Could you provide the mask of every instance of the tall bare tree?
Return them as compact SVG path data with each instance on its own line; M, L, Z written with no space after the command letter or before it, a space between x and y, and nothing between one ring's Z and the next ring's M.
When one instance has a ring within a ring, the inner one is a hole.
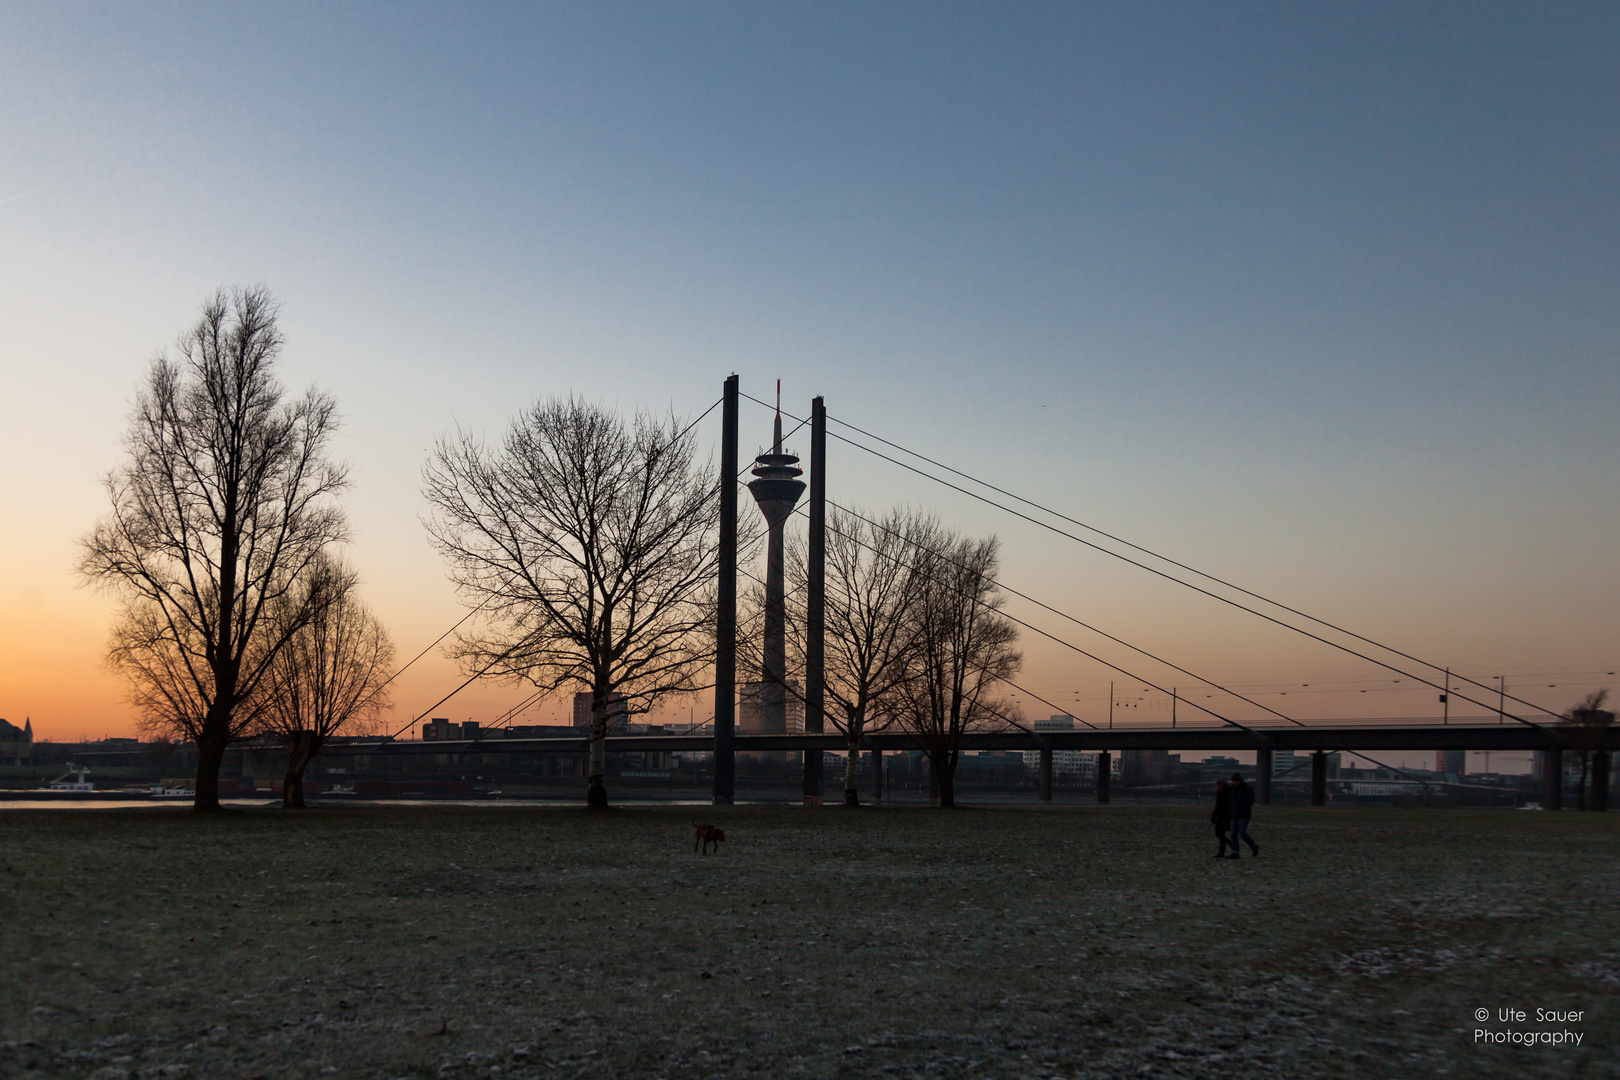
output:
M1006 600L994 580L999 558L999 541L951 536L941 531L929 546L916 548L912 572L918 575L918 592L910 622L913 650L908 678L896 688L901 701L897 718L928 756L943 807L954 806L954 777L964 735L972 728L1006 725L1007 709L995 700L999 686L1018 672L1023 659L1015 647L1018 628L999 613Z
M897 508L874 520L830 506L826 518L825 575L825 693L829 706L826 717L845 736L848 746L844 782L844 805L860 806L857 775L862 736L885 729L900 707L900 690L911 676L915 646L911 628L923 576L914 571L920 554L946 544L947 538L934 518ZM800 541L790 548L791 573L798 582L807 578L806 546Z
M573 686L592 694L587 805L606 807L604 739L610 710L644 713L666 696L698 692L714 653L712 618L718 563L719 500L713 476L695 462L693 438L672 418L664 422L639 413L629 424L609 410L570 398L541 401L516 418L500 447L492 449L465 433L438 442L425 473L425 494L435 511L427 526L465 599L483 606L486 630L460 637L453 650L468 670L531 683L549 693Z
M304 776L310 762L331 736L359 731L374 721L389 702L386 689L394 659L394 647L383 625L357 597L357 578L353 571L331 559L317 566L282 611L298 621L308 590L321 590L329 599L294 629L285 646L277 653L261 686L263 729L279 737L289 750L284 776L284 808L304 807Z
M1605 747L1607 734L1615 720L1615 712L1602 708L1610 692L1605 688L1592 693L1564 714L1562 722L1566 737L1581 766L1577 791L1577 810L1587 810L1587 782L1592 755Z
M194 740L198 753L195 805L198 810L218 809L219 770L227 744L257 722L256 692L279 651L300 625L328 601L320 589L302 589L302 608L271 618L326 549L348 538L345 519L330 499L346 486L345 470L324 456L338 419L332 398L313 389L289 401L273 374L284 340L277 326L277 306L268 290L261 287L218 293L204 305L200 320L179 339L176 356L155 358L137 400L126 441L130 460L104 480L113 509L82 542L81 575L116 594L124 601L112 635L108 661L128 677L144 729Z

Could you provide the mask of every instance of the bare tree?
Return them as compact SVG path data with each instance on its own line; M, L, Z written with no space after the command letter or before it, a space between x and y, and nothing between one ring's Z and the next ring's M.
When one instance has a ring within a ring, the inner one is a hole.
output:
M976 540L945 534L942 529L927 547L916 547L912 572L918 575L918 591L910 624L913 650L908 678L896 688L900 701L897 718L928 756L943 807L954 806L954 778L964 736L971 728L1006 724L1007 709L994 699L999 686L1018 672L1023 658L1015 648L1017 627L998 613L1006 601L994 579L999 557L999 542L993 538Z
M604 740L610 709L644 713L665 697L698 691L714 654L712 619L718 562L719 502L713 476L694 461L693 439L672 419L661 422L639 413L629 425L611 411L570 398L538 402L516 419L500 447L492 450L465 433L438 443L425 473L425 494L435 511L427 527L464 597L484 607L486 631L460 637L453 651L469 671L527 681L549 693L576 686L593 695L587 805L606 807Z
M1592 755L1605 747L1607 732L1614 722L1615 712L1602 708L1610 692L1605 688L1590 694L1564 715L1562 724L1571 749L1581 765L1577 793L1577 809L1584 812L1587 808L1587 780Z
M283 789L285 808L304 807L304 776L310 762L330 737L363 729L389 704L386 688L394 659L394 647L382 623L358 600L356 574L333 560L319 565L283 608L296 622L306 605L304 594L314 589L325 593L329 600L294 629L286 644L273 659L261 688L263 729L281 738L288 750Z
M303 608L271 618L327 547L347 539L346 521L329 500L346 485L345 469L325 460L326 445L338 422L333 399L312 389L289 401L272 373L283 343L271 294L262 287L217 294L205 304L200 320L178 342L178 357L156 357L139 395L126 439L130 461L104 480L113 509L82 542L81 575L123 598L109 651L109 663L128 677L144 730L188 738L197 744L196 809L218 809L218 773L227 744L255 724L258 687L285 641L328 599L319 589L303 589Z
M859 807L858 768L862 736L886 729L900 704L898 692L912 674L910 666L915 649L911 628L922 579L914 570L919 554L946 543L944 532L932 518L895 508L876 522L831 506L826 517L825 686L828 719L847 738L847 751L843 805ZM802 582L807 576L806 552L802 541L789 549L793 576Z

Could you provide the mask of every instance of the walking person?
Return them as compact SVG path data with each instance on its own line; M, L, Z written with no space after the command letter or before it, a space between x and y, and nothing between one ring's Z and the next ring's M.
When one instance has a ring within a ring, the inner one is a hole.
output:
M1240 839L1248 844L1254 856L1258 856L1259 846L1247 833L1254 802L1254 792L1245 782L1240 774L1234 773L1228 797L1228 810L1231 833L1229 843L1231 850L1229 858L1236 859L1240 857L1239 843Z
M1230 825L1229 807L1230 803L1230 791L1227 781L1219 780L1216 785L1215 798L1211 819L1218 842L1218 848L1215 858L1224 858L1227 848L1227 836Z

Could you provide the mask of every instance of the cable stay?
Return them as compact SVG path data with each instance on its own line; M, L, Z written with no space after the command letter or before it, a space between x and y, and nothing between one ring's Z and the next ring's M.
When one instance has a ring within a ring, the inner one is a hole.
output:
M1086 657L1110 669L1125 675L1145 685L1169 694L1170 691L1147 678L1113 663L1070 642L1003 611L997 611L996 613L1014 623ZM1265 738L1253 729L1214 710L1189 699L1183 699L1190 705L1224 723L1255 735L1263 740ZM839 531L840 535L877 554L881 554L869 545L861 543L859 539ZM988 607L983 601L975 598L976 603ZM796 508L794 513L804 512L802 508ZM1300 723L1291 718L1283 716L1293 723ZM892 556L887 556L893 561L899 562Z
M1092 730L1104 730L1097 725L1064 710L1059 706L1010 679L999 680L1018 691L1079 722ZM996 710L987 708L990 714L1021 731L1038 739L1042 738L1042 733L1033 730L1014 718L1004 715ZM739 571L759 585L765 584L758 576L747 570ZM803 704L807 699L803 693L788 687L787 689ZM846 590L844 594L848 599L853 599Z
M992 583L1005 592L1025 600L1047 611L1185 675L1202 685L1210 687L1266 711L1279 718L1299 726L1305 726L1295 718L1182 667L1168 660L1087 623L1028 594L1013 588L996 579L991 579ZM851 509L829 500L828 504L874 527L894 535L893 531ZM929 552L937 558L946 558L941 552ZM952 563L960 569L962 564Z
M831 437L925 478L1061 536L1189 589L1328 646L1446 693L1457 693L1448 687L1342 644L1223 596L1164 571L1114 551L991 499L983 495L929 473L924 470L833 432L827 432ZM1445 670L1439 666L1338 627L1325 621L1296 612L1306 619L1370 644L1378 648L1435 670ZM1515 714L1507 713L1498 707L1499 714L1524 725L1537 728L1542 727ZM1177 566L1184 565L1122 540L1119 542ZM1292 608L1279 604L1235 586L1228 586L1293 613ZM1492 689L1488 684L1454 673L1453 677L1487 690ZM1069 521L1074 520L1016 496L1008 496ZM1458 697L1487 709L1491 708L1491 704L1457 692ZM1541 711L1540 706L1511 695L1502 695L1511 698L1522 705ZM1221 579L1187 568L1192 573L1226 585ZM1000 492L1000 488L969 477L974 482ZM1111 535L1087 526L1082 526L1112 539ZM894 445L876 436L869 436L888 445ZM917 454L919 459L933 461ZM897 447L907 453L914 452ZM957 470L949 469L960 476ZM843 425L860 431L847 424Z

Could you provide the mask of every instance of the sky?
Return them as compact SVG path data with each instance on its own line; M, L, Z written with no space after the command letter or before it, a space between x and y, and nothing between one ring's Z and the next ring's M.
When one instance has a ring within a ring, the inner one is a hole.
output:
M404 5L0 3L0 454L0 714L50 739L133 733L124 688L102 663L113 602L76 579L77 543L101 515L141 374L220 286L267 284L282 303L284 384L329 390L346 418L333 452L352 466L353 560L404 658L423 650L464 612L421 526L420 472L434 440L459 428L495 438L526 403L570 392L617 408L699 416L728 376L800 417L819 393L834 417L1225 580L1558 711L1611 679L1617 649L1620 359L1619 9L1608 4ZM1303 717L1440 715L1434 690L1088 549L833 440L827 490L849 506L927 508L963 532L1000 537L1005 583L1198 674ZM1106 715L1109 704L1145 708L1191 680L1016 600L1008 611L1131 672L1129 677L1030 631L1019 685L1026 714ZM433 651L398 680L393 720L406 723L462 679ZM433 714L488 721L524 696L520 688L477 684ZM769 410L745 404L743 453L769 441ZM567 713L549 702L519 719L543 724ZM1259 711L1194 687L1239 718ZM713 453L714 413L698 432Z

